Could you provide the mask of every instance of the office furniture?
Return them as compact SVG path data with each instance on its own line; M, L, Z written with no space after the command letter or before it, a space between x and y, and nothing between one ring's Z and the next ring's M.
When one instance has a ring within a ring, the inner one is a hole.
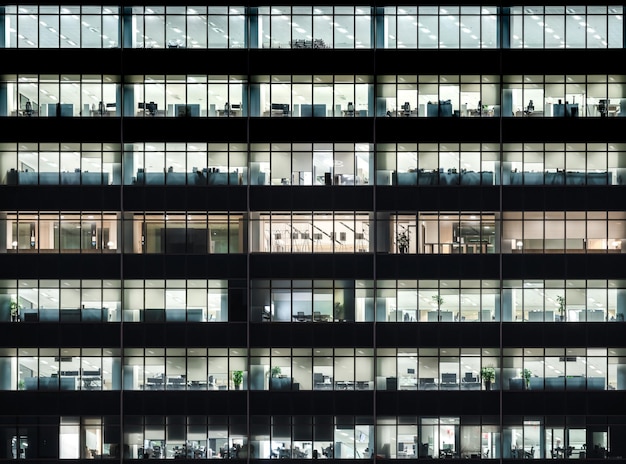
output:
M427 105L427 117L452 117L453 114L452 107L450 100L443 101L439 101L438 103L428 102Z
M555 172L537 172L525 171L521 172L513 171L508 174L508 185L565 185L610 185L612 177L612 172L579 172L558 170Z
M413 377L401 376L400 378L399 389L402 390L417 390L417 386L418 382L417 378Z
M351 117L355 115L355 110L353 102L348 102L347 109L344 114L344 116Z
M324 314L320 311L314 311L313 314L313 321L318 322L328 322L332 320L332 314Z
M479 172L462 170L460 173L453 169L448 169L446 173L441 167L439 170L429 171L422 169L407 172L377 171L377 185L387 185L387 172L392 173L392 180L395 185L489 185L494 185L494 173L491 171L485 171Z
M588 377L586 378L587 384L586 389L589 390L605 390L606 388L606 378L604 377Z
M165 380L162 374L161 376L157 377L147 378L145 387L149 390L164 390Z
M326 117L326 104L301 104L301 117Z
M528 317L528 321L535 322L541 322L545 321L552 322L554 321L554 311L531 310L527 313Z
M144 311L144 322L164 322L165 318L165 313L164 309L152 308L145 308Z
M138 109L140 110L144 110L141 112L137 114L139 115L143 115L156 116L158 111L158 104L152 101L151 102L145 103L138 103Z
M79 380L81 389L86 390L101 390L103 382L100 369L92 371L84 370L81 369Z
M145 172L143 168L138 168L137 174L135 183L145 185L163 185L165 182L165 172Z
M321 373L314 373L313 381L315 390L332 390L333 385L332 378Z
M453 322L453 313L450 311L428 311L427 318L428 322Z
M353 381L335 381L335 390L354 390L355 385Z
M186 312L184 308L167 308L165 311L165 318L167 322L185 322L186 318Z
M578 320L582 322L587 321L597 322L601 322L606 320L605 312L602 310L591 310L585 309L587 310L582 310L578 311Z
M290 115L289 111L290 107L289 104L281 103L271 103L270 112L264 112L264 116L281 117L286 117Z
M73 109L74 105L65 103L49 103L42 106L47 110L46 112L48 117L73 117Z
M291 47L297 49L317 49L328 48L323 39L314 39L313 40L305 39L297 39L291 42L290 43Z
M512 390L525 390L525 379L521 378L510 378L509 381L509 389Z
M64 390L76 390L76 376L63 376L59 377L58 374L54 374L49 377L28 377L24 379L25 387L26 390L37 390L58 391L59 389Z
M167 377L166 388L168 390L184 390L186 386L187 381L185 380L187 379L182 376L175 376L171 377L169 376Z
M564 104L560 102L552 105L552 116L557 117L578 117L579 114L578 109L578 104L572 104L566 103Z
M468 382L464 380L460 383L460 386L461 390L481 390L481 383L478 381Z
M441 389L458 389L459 387L458 383L457 382L457 375L454 373L442 373L441 376L441 381L439 385L440 390Z
M20 312L21 321L24 322L38 322L39 320L39 315L37 309L21 309Z
M213 116L217 115L219 117L242 117L242 107L241 103L237 104L231 104L229 102L225 103L225 104L223 109L217 110L215 115L215 105L210 105L210 109L209 116Z
M174 104L175 117L200 117L200 104Z
M435 390L437 389L437 385L434 378L419 378L419 390Z
M78 168L73 172L58 172L18 171L12 169L7 172L6 185L81 185L109 185L109 172L81 172Z
M64 308L60 310L60 318L61 322L80 322L81 318L80 308Z
M39 322L58 322L60 313L58 308L39 308Z
M219 170L207 170L206 172L203 170L207 177L207 181L208 185L239 185L239 172L219 172Z
M395 185L417 185L418 179L418 173L415 171L411 172L399 172L395 173L395 180L396 178Z
M186 312L187 314L187 321L190 322L205 322L204 310L201 308L188 308Z

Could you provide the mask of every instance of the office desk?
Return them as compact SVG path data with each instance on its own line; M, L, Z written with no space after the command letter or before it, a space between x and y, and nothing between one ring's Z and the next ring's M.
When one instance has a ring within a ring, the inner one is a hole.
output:
M580 310L578 313L578 320L583 321L602 322L606 320L604 310Z
M185 390L186 388L186 379L182 377L169 377L167 378L166 389L169 390Z
M466 382L462 381L460 385L461 390L481 390L481 383L479 382Z
M335 389L338 390L354 390L355 388L355 383L352 381L336 381L335 384Z
M453 320L453 313L450 311L428 311L428 322L439 322L437 321L446 322L452 322Z
M72 172L43 172L32 171L22 172L12 169L7 172L7 185L81 185L108 185L109 181L109 172L82 172L78 171Z
M146 381L145 385L145 389L150 390L163 390L165 382L164 383L164 378L160 377L155 377L157 378L147 378Z
M293 380L291 377L283 376L278 377L270 377L270 390L277 391L290 391L292 388L292 384Z
M399 389L402 390L417 390L418 378L402 377L400 379Z
M217 110L217 116L220 117L242 117L242 110L240 109L232 109L230 110Z
M81 388L84 390L102 390L102 381L101 377L97 376L83 376L80 378L81 384Z
M528 312L528 321L535 322L541 322L545 320L547 322L554 322L554 311L533 310Z
M292 321L295 322L311 322L312 320L312 315L310 314L306 314L302 313L304 314L292 314Z
M459 383L445 382L443 382L439 384L439 389L442 390L459 390Z

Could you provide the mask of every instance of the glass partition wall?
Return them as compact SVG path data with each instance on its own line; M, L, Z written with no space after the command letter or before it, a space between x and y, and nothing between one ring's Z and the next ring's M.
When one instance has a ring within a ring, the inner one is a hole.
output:
M250 116L273 117L373 117L374 99L373 76L357 75L262 75L251 77L251 99L258 102L259 111L252 111Z
M186 143L125 143L122 157L121 145L114 143L0 143L0 172L5 173L0 182L10 185L120 185L187 185L341 186L390 185L400 186L577 185L624 185L626 181L626 146L622 143L506 143L501 146L491 143L382 143L378 144L358 143L211 143L198 141Z
M6 98L0 109L1 116L46 117L91 117L114 116L137 117L446 117L626 117L626 76L621 74L603 75L507 75L501 76L489 75L174 75L127 75L122 86L120 75L1 75L1 83L6 85Z
M0 143L0 171L3 176L2 183L10 185L121 185L121 145L113 143Z
M336 280L258 280L251 283L250 320L255 323L284 322L401 322L405 323L450 322L623 322L626 309L624 302L626 284L619 280L504 280L501 285L498 280L400 280L396 281Z
M242 48L247 47L245 21L246 9L242 6L173 6L132 6L132 14L133 32L131 47L136 48L192 48L196 49L207 48Z
M510 48L623 48L623 5L613 5L595 5L541 6L511 6L510 11Z
M611 451L611 444L619 444L621 424L606 416L554 416L550 415L520 416L504 415L501 422L498 417L486 415L389 415L373 417L366 415L249 415L208 415L128 415L124 417L122 435L119 418L114 416L40 416L38 424L33 424L20 417L8 416L0 431L8 436L16 436L16 448L9 448L1 457L10 459L41 457L36 447L27 445L46 432L61 459L119 459L120 441L124 444L130 459L305 459L367 459L448 459L452 458L497 460L504 459L606 459ZM248 420L252 424L249 433L247 429ZM81 443L86 445L81 453Z
M63 348L9 348L1 349L0 360L6 367L0 375L0 390L160 390L177 391L186 390L219 391L227 390L312 391L479 391L504 390L587 391L626 391L623 373L626 369L623 348L587 348L569 347L547 348L436 348L292 348L176 348L126 348L122 351L114 348L93 349Z
M67 5L60 6L50 5L4 5L0 29L5 28L7 32L3 46L7 48L116 48L120 47L120 14L118 6L89 6Z
M5 241L0 243L0 251L6 253L119 253L121 241L121 227L119 213L95 211L69 212L30 212L22 211L5 213L0 218L0 223L5 230Z
M424 49L531 48L547 49L556 48L622 48L624 41L623 26L624 5L603 5L533 6L514 6L499 8L493 5L473 6L446 5L358 6L217 6L167 6L159 5L126 7L110 6L6 5L2 25L7 31L4 47L18 48L116 48L121 46L121 30L127 24L132 30L122 46L130 48L165 48L169 49L244 48L337 49L372 48ZM498 31L503 29L507 32L500 44Z
M287 322L390 322L394 323L461 322L624 322L626 283L620 280L503 280L460 280L380 280L376 282L363 280L255 280L251 282L249 317L252 323ZM228 320L228 282L224 280L123 280L22 280L2 280L0 287L0 322L118 322L123 318L127 322L224 322Z
M70 75L21 74L19 75L3 75L1 79L6 86L6 97L0 110L0 116L39 117L96 117L121 116L121 104L120 97L121 89L121 76L109 75Z
M369 48L373 46L372 35L371 6L348 7L344 6L274 6L270 7L262 6L258 8L258 35L254 37L257 42L259 48L284 48L307 49L342 48Z

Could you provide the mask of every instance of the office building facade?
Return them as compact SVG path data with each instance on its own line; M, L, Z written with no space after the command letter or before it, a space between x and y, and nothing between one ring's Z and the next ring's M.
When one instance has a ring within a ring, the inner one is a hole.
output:
M505 462L519 458L596 460L626 457L626 345L624 341L626 220L626 97L624 5L581 2L530 6L516 2L360 2L280 4L252 1L185 4L120 0L86 4L75 2L0 3L0 331L0 460L77 461L88 459L388 460L453 458Z

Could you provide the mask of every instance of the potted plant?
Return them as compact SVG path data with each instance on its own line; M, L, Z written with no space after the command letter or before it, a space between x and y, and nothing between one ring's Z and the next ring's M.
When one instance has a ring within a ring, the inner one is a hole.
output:
M397 233L396 241L399 253L402 254L408 253L410 241L410 236L408 231L407 230L403 230L403 231L398 234Z
M565 321L565 299L564 297L559 295L556 298L558 305L559 317L561 321Z
M25 381L22 379L21 378L18 382L18 390L25 390Z
M272 378L276 378L280 376L281 374L281 367L277 366L275 366L271 368L271 376Z
M236 390L240 390L241 389L241 385L243 381L243 371L239 370L235 370L232 374L232 378L234 386Z
M485 386L485 390L490 391L492 382L495 380L495 368L490 366L486 366L481 369L481 377L483 381Z
M345 319L344 305L340 302L335 302L334 305L334 316L335 320L342 321L346 320Z
M522 375L524 380L524 384L526 388L526 389L530 389L530 380L532 376L532 373L530 369L524 368L523 371Z
M19 321L19 311L21 308L17 300L11 300L10 303L10 308L11 322L15 322Z

